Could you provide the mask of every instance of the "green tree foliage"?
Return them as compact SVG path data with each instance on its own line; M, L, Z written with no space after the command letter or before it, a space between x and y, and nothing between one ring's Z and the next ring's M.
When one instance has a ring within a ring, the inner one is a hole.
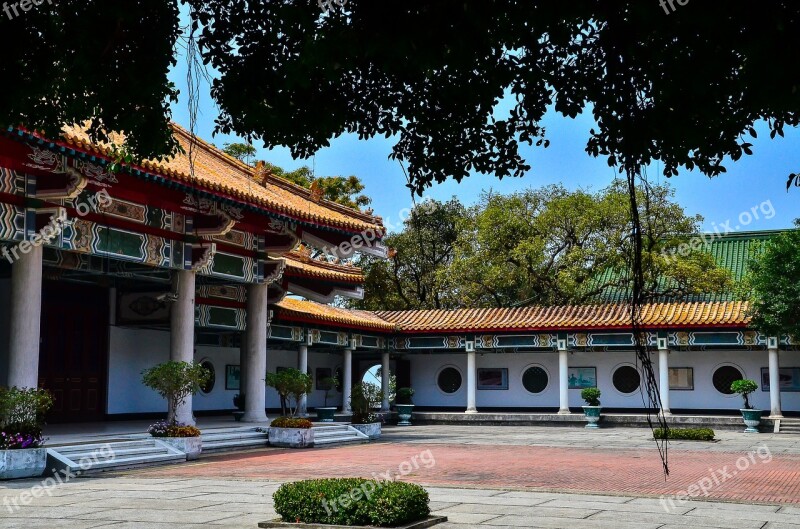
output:
M274 373L267 373L266 378L266 385L275 389L281 397L282 407L285 402L288 406L288 416L293 417L297 414L300 401L303 396L311 393L313 385L312 377L308 374L294 368L290 368ZM287 415L287 409L282 409L282 415Z
M183 404L188 396L196 394L209 380L211 373L200 364L192 362L183 362L169 361L143 371L142 383L155 391L168 402L168 423L176 423L176 410L179 405Z
M408 309L534 305L578 304L608 298L625 299L630 289L631 222L626 189L622 183L615 183L607 189L594 193L582 190L569 191L561 186L552 186L506 195L486 193L475 207L465 209L456 199L444 204L434 202L416 207L401 233L391 235L385 242L397 252L389 261L366 260L367 287L365 299L351 305L371 309ZM701 217L687 215L673 200L673 192L668 186L647 186L639 190L640 217L643 224L645 299L678 298L730 289L730 273L718 266L711 255L702 251L677 251L697 234Z
M227 154L243 162L247 162L248 160L256 155L257 151L253 145L245 143L225 143L222 150Z
M20 388L14 387L10 388L0 387L0 428L14 427L28 430L32 428L41 428L45 415L53 405L53 399L50 393L44 389L30 388Z
M779 336L783 334L789 334L794 337L800 337L800 218L794 222L798 228L780 234L767 241L751 262L746 283L752 302L751 308L753 319L752 325L761 332L771 336Z
M460 302L446 286L449 282L445 274L453 261L456 242L461 231L461 224L466 214L466 208L455 198L445 202L427 200L414 208L404 223L404 230L384 238L384 243L393 250L390 260L364 257L359 264L363 266L366 278L364 300L351 301L349 306L371 310L391 310L433 308L450 308L459 306Z
M295 155L307 157L345 131L362 137L395 136L392 157L407 162L412 188L474 172L503 176L521 175L529 168L519 151L519 144L548 145L541 119L550 107L570 118L590 109L599 125L589 135L587 151L623 168L661 160L668 176L682 166L712 175L725 171L721 161L728 155L734 160L753 151L745 136L757 120L767 120L774 136L797 124L800 75L795 45L800 29L800 6L794 0L775 0L753 7L753 2L693 2L670 13L656 3L638 0L553 2L522 0L384 2L349 0L327 10L315 0L272 2L231 2L227 0L174 0L161 2L92 0L59 0L10 16L0 12L0 78L6 81L0 108L2 126L23 123L56 138L60 124L90 120L97 136L104 130L125 130L136 155L147 157L166 153L175 147L167 122L176 92L166 75L178 52L195 49L188 30L199 36L199 59L219 72L211 91L219 107L218 130L289 147ZM191 27L181 36L179 5L190 6Z
M730 390L742 396L744 409L753 409L753 407L749 401L749 395L758 390L758 385L755 381L747 379L741 379L732 382Z

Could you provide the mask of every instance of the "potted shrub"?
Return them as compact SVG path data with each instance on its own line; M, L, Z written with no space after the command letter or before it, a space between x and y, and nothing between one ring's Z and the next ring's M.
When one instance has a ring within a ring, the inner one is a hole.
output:
M327 377L320 380L320 385L324 391L324 407L317 407L316 409L317 417L320 422L334 422L334 418L337 407L328 407L328 401L332 393L336 388L338 384L338 379L334 376L332 377Z
M186 454L187 460L194 460L198 459L202 451L201 431L194 426L177 423L171 423L168 421L160 421L148 427L148 433L153 437L177 449Z
M53 401L51 395L45 390L30 388L14 388L0 388L0 479L27 478L41 476L45 472L47 457L46 450L43 446L45 440L42 435L43 415L52 407Z
M418 529L430 527L448 521L446 516L431 516L428 492L417 484L389 480L381 481L358 478L325 478L286 483L280 486L273 495L275 511L282 518L259 523L260 527L268 528L291 527L356 527L360 526L377 527L400 527Z
M266 384L276 390L281 398L281 404L283 415L271 422L268 432L269 444L273 446L296 448L314 447L314 434L311 421L296 417L302 397L311 392L313 383L311 376L297 369L291 368L274 373L267 373Z
M352 411L351 426L368 436L370 440L378 439L381 435L381 421L378 416L374 411L382 402L382 395L381 388L377 385L365 382L353 386L350 399L350 404Z
M233 398L233 403L237 410L233 413L235 421L240 422L245 412L245 395L242 393L237 393Z
M586 428L594 429L599 428L598 423L600 418L601 410L600 398L601 394L600 390L596 388L586 388L581 391L581 396L586 403L583 407L585 417L587 421Z
M311 421L305 418L289 417L279 417L272 421L269 428L269 443L271 446L295 448L314 447L314 432Z
M755 381L746 379L734 381L731 385L732 391L741 395L743 399L744 408L740 410L746 427L745 432L750 433L759 433L758 428L760 424L763 411L753 407L749 401L749 395L758 390L758 386Z
M179 423L177 419L177 407L184 403L188 396L196 394L209 380L211 373L201 365L193 362L180 362L170 361L158 365L143 372L142 383L158 392L168 402L168 415L167 420L153 425L147 430L151 435L187 454L187 460L193 460L198 458L202 450L201 431L190 424Z
M412 414L414 405L412 399L415 391L411 388L406 387L397 389L395 404L398 414L399 421L397 425L404 426L412 425L410 421Z

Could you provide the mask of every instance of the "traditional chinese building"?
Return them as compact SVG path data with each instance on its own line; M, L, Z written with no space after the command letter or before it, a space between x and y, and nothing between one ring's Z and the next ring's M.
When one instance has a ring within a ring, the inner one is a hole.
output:
M642 371L636 360L626 306L621 303L568 307L389 312L368 313L329 306L336 296L363 297L363 276L360 269L312 257L319 250L336 247L339 257L359 252L384 257L382 219L323 200L319 195L232 158L175 125L174 133L186 152L167 161L115 165L112 147L92 144L81 130L72 128L56 141L22 129L9 129L0 140L0 314L0 344L0 384L49 388L57 399L52 421L85 421L153 415L166 409L162 398L140 384L142 370L169 359L202 362L216 378L180 411L182 420L191 420L191 414L229 412L236 394L246 394L245 421L260 422L279 405L277 395L264 389L263 373L293 366L312 373L316 387L306 406L346 405L350 386L379 364L387 394L389 371L397 376L397 387L413 386L418 408L461 411L536 410L566 413L580 405L580 388L599 386L606 409L641 410ZM746 303L710 297L679 303L663 302L644 307L642 328L658 372L664 411L738 410L740 397L730 394L730 381L750 377L760 383L753 403L780 416L782 408L800 412L800 368L796 345L788 336L766 337L749 328ZM749 243L765 234L747 234L716 239L710 250L737 275L742 273ZM327 393L319 381L338 374L341 387Z

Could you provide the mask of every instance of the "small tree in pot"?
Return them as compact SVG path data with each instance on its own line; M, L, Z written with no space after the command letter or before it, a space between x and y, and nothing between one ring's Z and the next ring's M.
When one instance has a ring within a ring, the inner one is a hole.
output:
M142 383L154 390L167 400L168 406L168 412L167 423L176 424L177 420L176 414L178 406L185 403L187 396L196 394L209 380L211 373L201 365L193 362L183 362L169 361L143 371Z
M266 385L275 389L281 397L283 416L295 417L298 411L299 404L303 396L308 394L312 391L313 382L311 376L297 369L291 368L275 373L267 373L266 380Z
M414 405L412 399L414 392L413 388L403 387L404 388L397 388L395 405L398 413L398 426L410 426L412 421L410 421L412 414Z
M316 408L318 419L322 422L333 422L337 407L328 407L327 403L332 394L336 389L339 383L336 376L322 378L319 382L320 386L324 391L324 407L320 407Z
M353 427L366 434L372 439L379 438L381 433L381 422L374 410L381 404L383 397L381 389L378 385L362 382L353 386L351 391L350 404L352 411L352 416L351 423Z
M762 410L754 409L749 400L749 396L754 392L758 390L758 386L755 381L747 379L735 380L731 385L731 390L736 393L742 396L744 407L739 411L742 413L743 419L747 427L744 432L751 433L758 433L758 427L761 421Z
M597 423L599 422L601 409L600 399L601 391L597 388L586 388L581 391L581 396L587 405L583 407L585 417L587 420L586 428L595 429L599 427Z

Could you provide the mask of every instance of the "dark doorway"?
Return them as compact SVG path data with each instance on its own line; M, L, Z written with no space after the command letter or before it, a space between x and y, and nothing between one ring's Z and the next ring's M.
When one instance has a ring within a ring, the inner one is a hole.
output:
M40 386L49 390L54 396L54 406L48 417L48 422L77 422L98 421L104 418L107 387L109 293L108 289L88 284L74 284L46 281L43 288L39 376Z

